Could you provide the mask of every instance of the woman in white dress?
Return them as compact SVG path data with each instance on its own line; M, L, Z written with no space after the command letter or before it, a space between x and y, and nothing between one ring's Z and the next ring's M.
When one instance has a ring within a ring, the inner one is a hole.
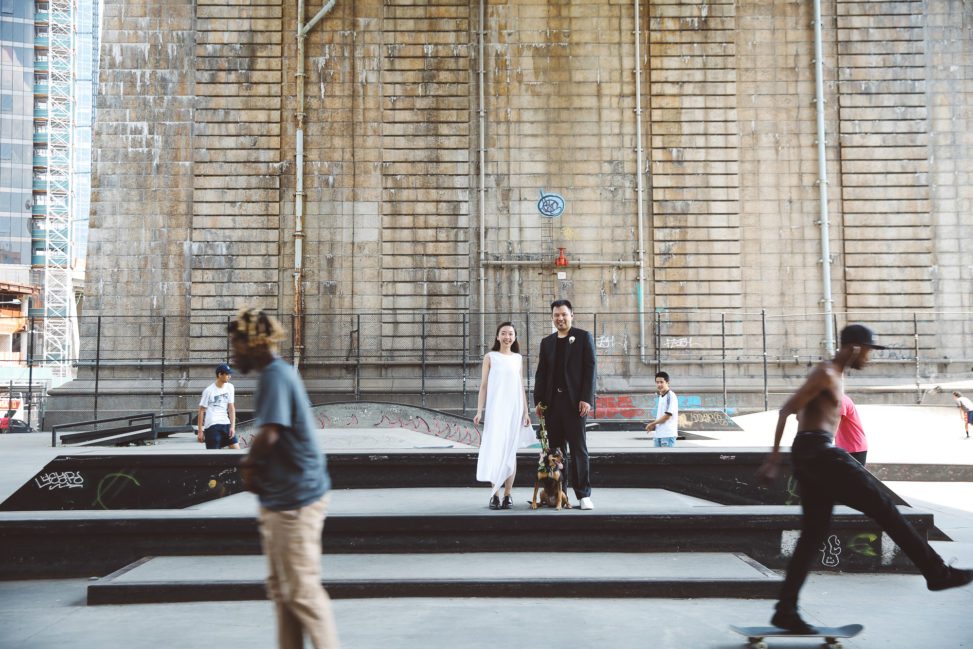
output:
M523 358L520 354L514 326L508 321L498 325L494 346L484 357L476 414L473 421L477 426L483 418L484 423L477 465L477 480L490 482L492 488L489 509L510 509L512 505L511 491L515 477L517 449L529 445L536 440L530 423L526 394L523 386L522 371ZM501 485L505 488L502 503L498 494Z

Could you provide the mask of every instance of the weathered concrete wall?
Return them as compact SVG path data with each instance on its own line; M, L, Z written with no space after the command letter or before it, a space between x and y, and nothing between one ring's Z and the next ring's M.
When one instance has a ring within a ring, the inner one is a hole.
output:
M644 372L638 360L638 173L643 170L648 355L675 347L687 359L712 358L726 313L729 351L744 355L761 329L760 309L772 314L771 348L785 356L821 355L823 334L811 8L808 2L642 2L637 26L633 2L518 0L485 3L482 130L485 185L480 189L479 4L465 0L340 0L307 40L305 309L309 313L384 312L355 342L361 352L414 361L422 326L435 335L428 349L446 354L462 349L462 312L486 310L488 335L501 314L532 311L541 332L550 298L566 295L585 313L629 313L598 320L603 352L618 356L610 372L622 378ZM215 360L226 346L220 337L227 313L247 302L291 313L293 306L296 72L295 6L275 0L168 2L106 0L86 313L189 316L172 354ZM973 267L966 259L972 225L970 103L973 86L973 9L961 0L864 1L824 1L827 151L834 307L894 335L898 348L911 349L912 310L973 309ZM310 365L349 356L354 317L307 319L305 360ZM967 359L973 349L970 318L926 316L920 324L924 353ZM119 358L140 348L130 330L111 325L103 340ZM537 205L542 191L563 195L567 207L557 219L540 215ZM561 246L571 262L560 280L552 263ZM636 111L636 66L641 68L641 112ZM472 340L480 340L476 315L467 321ZM480 252L488 262L480 299ZM431 310L425 324L405 310ZM146 324L142 344L158 332ZM634 57L637 27L642 57ZM640 143L644 169L635 168Z

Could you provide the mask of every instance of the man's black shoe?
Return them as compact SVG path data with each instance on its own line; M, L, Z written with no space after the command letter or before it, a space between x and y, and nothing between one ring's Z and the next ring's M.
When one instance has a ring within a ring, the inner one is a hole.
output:
M795 609L783 609L776 612L771 619L771 624L775 626L797 634L816 634L815 629L803 620Z
M940 591L963 586L973 582L973 570L965 569L958 569L947 566L943 575L934 579L927 579L927 588L931 591Z

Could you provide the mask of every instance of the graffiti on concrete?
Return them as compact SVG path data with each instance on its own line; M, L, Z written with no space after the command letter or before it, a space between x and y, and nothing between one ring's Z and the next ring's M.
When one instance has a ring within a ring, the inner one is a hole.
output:
M857 555L869 558L875 558L881 556L881 536L871 532L862 532L852 537L845 546L852 552Z
M596 347L600 349L611 349L615 347L615 339L614 335L599 335L596 341Z
M796 505L800 503L800 498L797 481L793 476L789 476L787 481L786 492L785 505Z
M724 412L720 410L688 410L679 412L679 417L678 428L681 430L738 430L739 426Z
M664 346L668 349L688 349L692 347L692 337L669 337L665 339Z
M552 218L560 216L564 211L566 203L564 198L558 194L554 193L545 193L542 188L540 192L540 197L537 204L537 208L540 214L545 217Z
M596 413L598 419L654 419L654 410L650 411L644 395L605 395L596 397ZM641 396L640 404L636 404L635 399Z
M434 418L430 421L421 416L403 417L392 414L384 414L376 426L382 428L401 428L431 435L436 437L474 446L479 446L481 437L480 433L473 425L464 425L446 421L441 418Z
M822 557L821 564L824 566L833 568L839 566L839 556L842 552L841 543L838 537L832 534L826 539L821 548Z
M212 493L206 494L207 498L219 498L239 492L241 489L241 484L238 469L235 467L221 470L214 476L209 479L206 484L207 490ZM196 495L195 489L192 495Z
M400 428L471 446L479 446L481 434L469 419L417 406L413 406L375 402L343 402L316 406L313 409L319 427L324 429L343 428Z
M722 408L716 405L717 400L713 398L704 399L697 395L679 395L678 400L680 412L678 425L680 430L739 430L740 428ZM654 419L658 394L652 393L596 395L596 419L623 419L646 420Z
M140 482L133 476L124 472L114 472L105 475L99 482L96 491L96 497L92 505L106 510L110 508L110 500L126 489L132 486L141 487Z
M69 488L84 488L84 478L79 471L63 471L61 472L51 472L39 475L34 480L38 489L52 491L56 489Z

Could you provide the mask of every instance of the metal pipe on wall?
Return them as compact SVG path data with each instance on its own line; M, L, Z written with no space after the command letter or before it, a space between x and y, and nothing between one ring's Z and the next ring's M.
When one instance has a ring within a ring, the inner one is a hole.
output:
M813 7L814 16L815 88L817 135L819 204L819 219L821 246L822 285L825 327L825 346L829 356L833 355L835 350L835 339L832 316L833 304L831 285L831 264L827 180L826 150L824 108L823 56L821 10L820 0L814 0Z
M640 358L642 363L646 363L645 326L645 302L644 219L643 143L642 138L641 69L640 36L640 6L641 0L634 0L635 99L636 103L635 113L636 125L636 148L637 168L636 172L637 190L638 266L637 295L637 307L639 315L639 324Z
M485 211L486 193L486 180L485 165L486 161L485 140L485 46L485 0L479 0L479 30L478 55L479 61L478 78L479 82L478 95L479 143L478 153L479 175L479 233L480 237L479 266L479 289L480 297L479 301L480 323L480 352L482 356L485 352L485 308L486 290L485 286L486 238Z
M305 23L305 0L298 0L297 17L297 70L295 74L297 87L298 105L296 114L297 126L295 137L295 165L296 169L295 210L293 290L294 294L293 315L293 359L295 367L300 367L304 346L303 342L304 304L303 280L304 204L304 134L305 110L305 41L310 31L333 7L337 0L329 0L316 14L311 20Z
M481 266L486 267L520 267L524 266L531 267L548 267L552 265L551 260L508 260L501 259L497 260L485 260L481 262ZM571 265L575 267L587 266L592 267L637 267L639 262L635 261L603 260L590 260L586 261L572 261Z

